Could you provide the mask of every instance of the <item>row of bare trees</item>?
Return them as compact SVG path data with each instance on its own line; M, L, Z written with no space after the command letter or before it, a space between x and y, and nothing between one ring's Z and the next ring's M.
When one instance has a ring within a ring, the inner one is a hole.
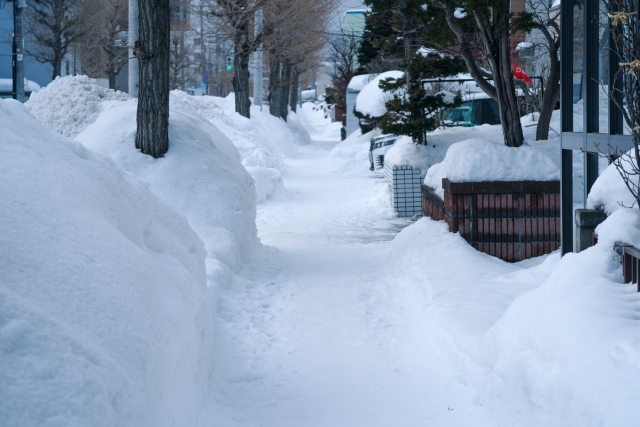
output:
M34 0L25 11L25 21L27 41L25 48L27 54L40 63L49 64L52 68L52 80L63 74L64 59L72 52L76 60L76 67L81 66L84 74L96 77L104 77L108 79L110 87L115 87L116 76L127 64L126 52L127 48L126 38L128 10L127 0L87 0L83 1L65 0Z
M295 110L300 76L320 60L325 43L326 28L329 15L335 8L338 0L318 0L311 2L304 0L209 0L206 12L212 28L226 36L233 44L233 86L235 95L236 111L246 117L250 117L249 80L249 63L250 55L262 46L264 58L263 68L268 68L270 114L286 119L289 108ZM255 15L258 10L263 11L263 21L259 31L255 31Z

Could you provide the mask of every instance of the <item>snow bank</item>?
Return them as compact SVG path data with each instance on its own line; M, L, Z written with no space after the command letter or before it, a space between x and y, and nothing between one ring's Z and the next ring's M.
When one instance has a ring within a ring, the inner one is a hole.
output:
M352 173L369 173L370 164L369 159L370 139L374 137L380 135L380 131L376 129L362 135L361 130L359 129L350 134L346 139L335 146L331 151L331 157L333 160L333 172Z
M622 285L621 270L612 247L613 241L622 240L640 246L640 225L636 209L619 209L598 227L599 244L578 254L569 254L560 259L558 253L517 264L509 264L474 250L457 234L450 233L446 224L425 218L406 228L393 241L389 254L389 281L403 285L397 290L405 295L405 307L413 307L415 314L414 326L422 332L415 339L426 343L424 352L439 355L442 364L433 379L436 384L443 383L441 393L457 414L471 413L491 420L491 425L532 427L601 426L633 425L640 415L638 383L640 379L640 325L637 314L640 297L634 284ZM470 417L453 424L468 425ZM452 425L450 420L435 425Z
M360 91L356 99L355 109L362 114L374 117L382 117L386 112L385 102L392 97L392 93L385 93L379 86L379 82L388 78L399 79L405 74L400 71L388 71L378 75L367 83Z
M225 134L234 144L240 153L242 163L254 179L257 201L262 202L276 191L283 186L282 175L284 168L283 158L296 155L295 143L308 143L310 138L293 112L289 117L289 123L270 115L267 108L262 111L257 107L251 107L251 119L247 119L235 112L235 101L233 95L223 98L207 96L201 97L194 97L180 91L172 91L172 97L195 109Z
M112 100L127 100L131 97L125 93L104 88L98 85L95 80L85 76L69 76L65 77L59 77L37 93L32 93L31 98L24 104L27 108L45 127L68 137L75 137L95 121L99 113L99 107L102 102Z
M204 245L185 219L147 190L147 186L115 166L111 160L43 127L20 103L12 100L0 100L0 168L4 172L0 185L0 297L0 418L3 426L149 426L202 425L201 410L208 383L212 353L211 299L206 286Z
M408 165L413 167L415 169L421 169L423 176L431 165L431 152L430 147L423 145L418 145L414 143L411 137L405 136L396 141L394 145L388 150L385 156L385 163L394 166Z
M515 300L503 316L484 337L479 348L479 362L493 373L485 384L481 398L491 399L494 412L501 411L506 425L539 426L560 426L633 425L640 415L637 403L640 395L637 385L640 380L640 326L635 315L640 299L635 286L621 284L621 270L612 249L613 242L623 236L625 240L636 245L640 244L637 211L622 208L598 227L599 244L580 253L566 255L548 278L537 288Z
M443 196L442 179L447 178L453 182L534 180L545 181L560 179L560 161L559 156L553 156L557 147L555 142L549 143L538 142L535 146L527 145L516 148L508 147L502 144L478 139L471 139L454 144L449 148L443 161L429 168L424 182L428 186L435 189L438 195Z
M238 150L222 132L189 105L189 98L178 96L173 91L170 99L169 150L163 158L155 159L138 151L135 147L135 129L136 103L114 101L103 103L99 118L76 138L86 146L110 157L123 169L150 183L150 190L175 209L185 215L194 229L204 241L208 253L207 268L211 287L220 282L219 274L228 274L227 268L236 269L240 260L246 260L257 241L255 196L253 181L241 164Z
M637 206L635 199L626 186L615 164L611 164L602 172L594 184L587 199L587 207L593 209L603 207L606 212L610 214L616 211L624 206L628 207ZM633 149L616 162L627 172L633 174L632 164L635 160L635 154Z

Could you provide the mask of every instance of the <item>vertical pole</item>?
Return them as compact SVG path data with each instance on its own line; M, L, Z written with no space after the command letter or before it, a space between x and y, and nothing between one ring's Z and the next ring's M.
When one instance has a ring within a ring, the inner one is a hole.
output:
M206 53L205 49L204 34L204 29L203 24L204 26L203 15L203 3L201 0L200 5L200 31L201 53L201 74L204 82L204 76L207 71ZM205 88L203 88L203 95L208 95L208 81L205 81Z
M573 2L565 1L561 3L561 52L562 56L561 65L561 131L563 141L565 133L573 131L573 36L573 23L574 9ZM573 251L573 183L572 150L562 148L561 153L561 187L560 210L561 219L560 223L561 251L562 255Z
M254 54L255 61L254 82L254 105L258 105L262 111L263 95L263 59L262 44ZM260 9L256 11L255 15L254 36L257 36L262 30L262 17L263 11Z
M600 19L599 0L586 0L584 4L584 29L585 39L583 80L585 85L583 141L584 157L584 199L585 203L592 186L598 176L598 152L588 151L593 149L589 146L587 136L591 133L599 133L599 83L600 79L599 70L599 23Z
M134 57L133 47L136 41L138 41L139 35L139 17L138 0L129 0L128 31L128 40L129 48L128 53L129 57L128 70L128 91L130 96L134 98L138 98L139 82L139 68L138 59Z
M23 21L22 14L23 10L26 6L26 2L15 0L13 2L14 26L14 32L12 48L12 79L13 77L12 98L25 103L24 84L24 51L23 30L22 25Z

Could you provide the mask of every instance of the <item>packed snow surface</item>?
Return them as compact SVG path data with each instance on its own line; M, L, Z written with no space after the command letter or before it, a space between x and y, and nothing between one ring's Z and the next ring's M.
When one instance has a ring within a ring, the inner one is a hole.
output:
M125 101L131 98L128 94L99 86L94 79L84 76L68 76L66 77L59 77L37 93L33 94L25 104L28 109L45 127L68 137L75 137L97 119L101 102L115 100Z
M183 217L147 189L147 185L119 169L110 159L86 148L80 143L46 129L17 101L0 99L0 169L4 172L0 185L0 379L0 426L155 426L202 425L201 410L207 390L212 358L213 306L206 284L204 244Z
M386 112L385 102L394 95L391 93L385 93L379 86L380 81L388 79L399 79L405 74L400 71L388 71L378 75L372 79L362 88L357 96L355 108L360 113L374 117L382 117Z

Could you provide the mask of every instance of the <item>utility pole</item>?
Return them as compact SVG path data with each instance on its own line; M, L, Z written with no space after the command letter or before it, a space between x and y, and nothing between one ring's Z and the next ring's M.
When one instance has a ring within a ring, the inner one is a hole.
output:
M206 52L205 47L204 34L203 7L203 3L204 2L200 1L200 32L201 54L201 73L204 84L203 92L202 95L209 95L208 88L208 81L204 81L204 75L206 74L207 70Z
M262 111L263 95L263 60L262 43L255 52L254 55L255 62L254 79L254 105L259 106ZM257 36L262 30L262 24L263 10L261 8L255 12L254 36Z
M12 47L12 76L13 80L12 91L12 98L25 103L24 84L24 52L23 25L22 11L27 7L26 0L13 0L14 31Z
M137 42L139 38L139 21L138 0L128 0L129 9L128 22L129 26L128 33L128 39L129 49L128 53L129 57L128 70L128 91L130 96L134 98L138 98L139 82L139 65L138 60L134 55L133 49L135 42Z

